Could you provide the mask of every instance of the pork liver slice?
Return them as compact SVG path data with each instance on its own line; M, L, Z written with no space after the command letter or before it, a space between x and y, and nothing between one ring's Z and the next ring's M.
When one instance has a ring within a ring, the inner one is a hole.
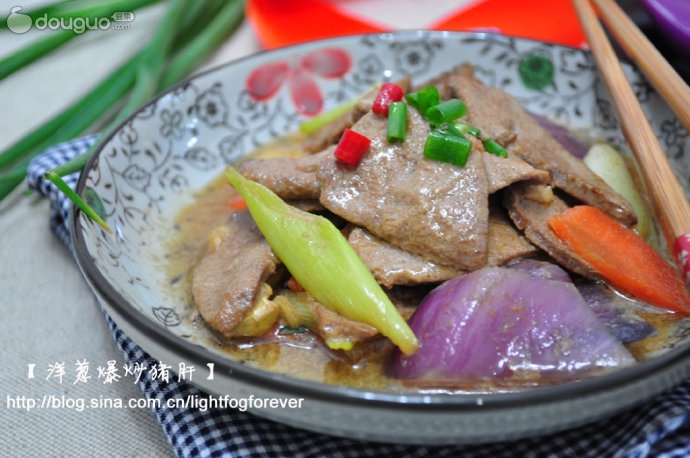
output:
M455 96L464 101L467 106L467 123L481 129L483 136L493 138L505 147L509 153L523 159L536 168L548 171L551 175L552 185L583 202L597 207L615 219L628 226L634 225L637 219L634 211L629 203L612 189L580 160L569 153L544 129L531 117L514 97L502 90L484 85L473 78L452 75L449 82L455 89Z
M322 184L321 203L329 210L356 225L364 227L376 236L404 249L437 263L467 270L473 270L485 265L487 257L488 223L488 182L481 153L473 149L465 166L461 167L428 159L423 156L423 147L429 132L429 125L416 110L410 107L408 111L408 129L406 142L389 144L386 140L387 119L369 112L351 128L371 139L371 148L356 167L345 166L333 157L323 159L318 175Z

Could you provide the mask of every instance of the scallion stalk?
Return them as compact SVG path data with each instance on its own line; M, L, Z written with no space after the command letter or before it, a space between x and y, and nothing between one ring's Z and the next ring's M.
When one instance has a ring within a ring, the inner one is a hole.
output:
M164 74L161 81L161 87L166 88L177 83L187 76L223 42L241 23L244 17L244 2L240 0L229 0L222 2L223 6L211 20L191 41L187 43L181 51L174 56Z
M13 73L39 59L53 51L79 35L70 30L65 30L50 34L44 38L31 44L8 56L0 60L0 81Z
M127 105L102 132L108 132L156 93L180 81L190 73L240 24L243 17L244 5L241 0L210 0L205 2L187 1L184 7L179 7L176 20L170 20L162 34L167 35L165 49L161 45L160 41L147 47L121 66L106 79L72 106L63 111L25 136L0 154L0 201L19 184L26 173L26 166L33 157L49 147L76 137L97 123L130 92ZM161 0L84 0L76 2L60 2L25 13L35 18L45 15L60 18L95 16L109 16L118 11L130 12ZM52 170L48 177L53 181L61 180L61 176L81 170L95 148L93 145L86 153ZM25 62L32 61L41 56L32 55L32 48L25 48ZM146 55L147 50L157 49Z
M345 102L329 110L311 118L300 125L300 132L306 135L311 134L328 124L343 116L346 112L354 107L366 94L371 93L368 90L366 93Z
M186 44L183 50L175 56L162 77L159 87L165 88L179 81L193 71L201 60L208 56L212 50L218 46L231 30L237 27L243 17L243 4L241 0L232 0L226 3L207 27L190 42ZM99 143L98 139L86 152L68 162L53 169L59 177L81 170ZM129 100L129 107L121 112L120 116L103 131L107 132L113 128L148 98L144 96ZM99 140L105 137L101 136Z
M175 34L176 27L186 7L186 0L171 0L166 13L159 24L153 37L142 53L142 57L137 68L135 84L126 105L87 151L66 163L54 168L45 174L45 178L54 183L60 189L64 189L64 182L61 177L82 169L88 159L106 135L139 107L156 94L164 67L166 57L169 53ZM67 195L73 202L81 207L80 202L74 200L72 195Z

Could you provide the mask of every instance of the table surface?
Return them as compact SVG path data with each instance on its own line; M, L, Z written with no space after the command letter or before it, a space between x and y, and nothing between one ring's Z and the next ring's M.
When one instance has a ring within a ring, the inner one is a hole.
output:
M112 364L124 366L123 357L116 347L99 307L67 250L48 229L49 206L46 200L36 195L27 195L25 184L0 203L0 346L2 353L0 371L0 449L9 456L84 455L131 456L174 456L150 409L120 409L113 407L81 410L72 400L142 399L142 394L130 378L110 382L98 372ZM163 10L161 4L139 12L128 30L93 32L71 42L57 52L0 82L0 133L0 151L77 99L82 93L130 56L151 33ZM246 21L203 66L208 68L260 50L260 44ZM0 58L50 31L33 30L19 36L3 30L0 34ZM419 13L412 15L404 7L388 11L387 21L401 28L423 27L430 19ZM462 0L435 0L436 13L463 4ZM51 408L32 408L28 400L46 397L50 400ZM6 15L19 2L0 0L0 15ZM85 364L92 378L83 383L76 374ZM45 2L25 1L20 4L27 9Z

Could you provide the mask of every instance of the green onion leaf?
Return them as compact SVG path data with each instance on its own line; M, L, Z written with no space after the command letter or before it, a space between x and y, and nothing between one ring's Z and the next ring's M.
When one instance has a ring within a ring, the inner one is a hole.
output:
M114 232L101 217L68 185L57 175L53 172L49 171L46 174L46 178L55 184L58 188L61 191L80 209L90 218L105 230L112 234Z
M407 127L407 104L403 102L391 102L388 106L387 142L402 142L405 140Z

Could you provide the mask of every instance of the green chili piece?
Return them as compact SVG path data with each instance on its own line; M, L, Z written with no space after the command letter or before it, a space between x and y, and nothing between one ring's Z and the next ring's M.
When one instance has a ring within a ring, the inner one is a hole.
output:
M350 319L366 323L375 327L406 354L411 354L419 347L417 338L368 269L340 231L326 218L300 210L287 204L267 188L246 178L231 166L226 170L226 176L235 189L246 201L248 208L258 227L275 253L302 287L324 306Z
M387 130L387 142L402 142L405 140L407 127L407 104L403 102L393 102L389 104L389 108Z
M494 140L489 138L484 140L483 143L484 149L489 153L497 156L504 157L508 157L508 152L498 143Z
M468 138L439 130L432 130L427 138L424 147L423 155L427 158L460 166L464 166L469 156L472 146L471 142Z
M430 107L426 111L425 115L432 126L436 127L455 120L463 116L467 112L467 108L464 102L458 99L451 99Z

